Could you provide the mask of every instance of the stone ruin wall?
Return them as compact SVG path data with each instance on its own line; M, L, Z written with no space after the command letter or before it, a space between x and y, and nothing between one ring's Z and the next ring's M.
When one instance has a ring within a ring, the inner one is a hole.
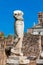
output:
M33 55L31 56L35 55L37 57L39 54L39 46L38 39L39 41L39 36L35 36L34 34L34 36L30 34L26 34L24 35L23 44L22 50L24 54L24 55L29 56Z

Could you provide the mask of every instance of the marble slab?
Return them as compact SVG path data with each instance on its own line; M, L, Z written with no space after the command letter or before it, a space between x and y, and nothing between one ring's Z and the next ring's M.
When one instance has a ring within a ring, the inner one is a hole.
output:
M37 59L36 62L37 65L43 65L43 59Z

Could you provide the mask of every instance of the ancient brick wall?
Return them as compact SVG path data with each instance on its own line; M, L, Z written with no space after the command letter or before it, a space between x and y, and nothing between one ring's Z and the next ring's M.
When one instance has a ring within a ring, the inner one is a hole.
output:
M43 47L43 36L41 36L41 44Z
M5 48L3 48L3 45L2 47L0 42L0 65L5 65L6 61L6 59Z

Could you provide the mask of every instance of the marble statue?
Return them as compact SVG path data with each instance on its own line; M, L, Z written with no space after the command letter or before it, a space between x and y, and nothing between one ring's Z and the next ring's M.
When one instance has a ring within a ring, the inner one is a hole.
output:
M15 33L17 37L17 39L15 40L20 40L18 42L16 41L17 43L15 47L16 49L17 50L11 49L11 53L12 52L16 54L23 55L21 52L22 44L24 33L24 23L23 19L22 15L23 17L23 12L18 10L16 10L15 12L14 10L14 15L15 21L14 25L15 29ZM17 51L19 52L16 52Z
M16 44L16 46L11 49L11 53L14 55L9 56L9 58L7 60L7 64L15 64L13 65L18 64L16 65L21 64L26 64L30 63L30 60L26 58L28 57L24 56L23 55L23 54L21 50L22 46L22 44L24 33L24 27L23 14L25 13L21 12L23 11L18 10L14 11L14 15L13 13L15 20L15 24L14 22L15 26L15 29L16 39L14 40Z

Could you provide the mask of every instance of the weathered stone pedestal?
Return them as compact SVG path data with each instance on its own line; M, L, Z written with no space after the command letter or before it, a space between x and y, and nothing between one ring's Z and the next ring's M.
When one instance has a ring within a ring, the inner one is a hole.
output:
M30 63L30 62L24 55L23 57L19 56L9 56L8 60L7 58L7 63L5 64L10 65L8 64L13 65L25 65Z
M43 59L37 59L36 61L36 65L43 65Z

